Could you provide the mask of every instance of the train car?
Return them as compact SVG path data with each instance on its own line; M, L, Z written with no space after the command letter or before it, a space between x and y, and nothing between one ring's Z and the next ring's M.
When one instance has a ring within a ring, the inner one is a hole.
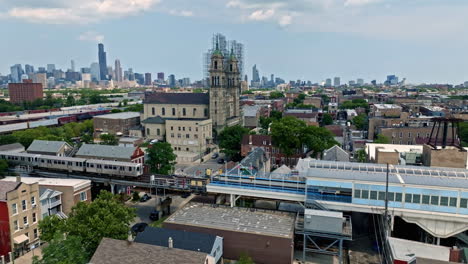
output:
M0 134L5 133L10 133L15 131L27 129L28 128L28 124L27 122L23 122L23 123L10 124L6 125L1 125L0 128Z
M36 166L38 162L38 160L41 155L38 154L22 153L2 152L0 152L0 158L9 162L10 163L14 164L23 165Z
M58 121L59 125L63 125L68 123L75 122L77 121L77 117L75 116L65 116L67 117L62 117L58 118Z
M110 175L126 177L137 177L142 175L143 171L142 164L138 163L125 162L102 160L98 160L88 159L86 162L86 172L91 173Z
M41 126L51 126L58 125L58 119L56 118L54 119L41 120L37 121L29 122L29 128L35 128Z
M37 165L40 168L44 168L52 170L61 170L71 172L85 172L85 165L86 159L78 158L67 157L55 156L45 155L41 155L38 160Z

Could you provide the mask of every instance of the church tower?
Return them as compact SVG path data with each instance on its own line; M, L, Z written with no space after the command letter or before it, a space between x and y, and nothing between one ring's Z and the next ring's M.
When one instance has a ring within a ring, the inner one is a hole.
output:
M229 58L226 60L219 48L218 42L216 42L216 48L211 56L210 73L210 117L213 123L213 126L219 133L224 127L239 124L240 118L240 108L239 104L240 88L240 78L237 58L235 56L232 50Z

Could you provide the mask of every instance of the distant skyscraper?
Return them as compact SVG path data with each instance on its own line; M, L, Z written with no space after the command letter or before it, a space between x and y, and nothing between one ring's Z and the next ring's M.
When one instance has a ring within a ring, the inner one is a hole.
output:
M25 67L25 73L29 75L29 74L34 73L34 67L32 65L26 64Z
M145 73L145 85L152 85L152 78L151 73Z
M176 85L176 79L174 74L170 74L172 75L169 75L168 80L169 78L169 86L171 87L175 87Z
M160 72L158 73L157 74L157 79L159 83L163 83L165 79L164 72Z
M340 77L334 77L334 81L333 85L336 87L340 86L341 84Z
M251 86L256 87L258 87L260 83L260 77L259 72L256 66L256 64L255 64L252 69L252 75Z
M327 78L325 82L325 86L327 87L331 87L332 86L332 82L331 78Z
M364 80L360 78L359 79L358 78L356 82L358 86L359 84L360 86L364 85Z
M213 52L216 48L216 42L218 42L218 49L222 54L224 58L224 65L227 65L227 61L230 57L231 51L232 50L238 61L238 67L242 77L244 70L244 45L234 40L227 41L225 36L220 33L215 33L212 38L212 46L207 52L203 54L203 67L205 80L208 80L210 75L209 70L211 62L211 57Z
M53 72L55 69L55 64L47 64L47 73L53 73Z
M387 79L385 83L387 85L397 85L399 81L397 80L399 80L397 76L395 75L389 75L388 74Z
M20 83L23 72L21 64L17 64L10 67L11 75L11 81L14 83Z
M107 74L108 76L107 68L107 64L106 53L104 50L104 45L101 43L99 43L98 46L98 56L100 72L100 80L107 80Z
M122 70L121 66L120 61L121 60L117 59L115 61L115 75L114 80L118 82L122 82L123 80Z
M101 80L100 73L100 65L97 63L95 62L90 65L90 70L91 76L93 81L99 81Z
M110 79L114 80L114 71L112 67L113 66L108 66L107 69L107 75L108 73L107 78L107 80L112 80Z
M71 71L75 72L75 64L74 60L71 60Z

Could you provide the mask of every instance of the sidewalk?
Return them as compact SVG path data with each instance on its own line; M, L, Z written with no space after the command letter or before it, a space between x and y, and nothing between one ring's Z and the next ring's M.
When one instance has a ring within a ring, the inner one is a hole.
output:
M40 247L30 251L22 256L21 256L14 260L14 263L17 264L31 264L33 259L33 256L38 256L39 258L39 260L42 256L42 249L41 251L42 246Z

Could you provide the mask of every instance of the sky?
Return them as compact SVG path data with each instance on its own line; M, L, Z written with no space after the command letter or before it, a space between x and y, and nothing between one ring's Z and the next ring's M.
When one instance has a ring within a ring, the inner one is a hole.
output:
M156 74L162 70L166 75L175 74L176 78L189 77L194 81L202 78L202 55L210 46L212 34L219 32L244 44L246 51L246 72L251 78L251 67L256 63L261 75L269 77L272 73L287 80L310 80L316 83L339 75L343 81L363 78L368 82L374 79L382 83L388 74L395 74L411 83L447 83L460 84L468 79L468 1L464 0L0 0L0 74L8 74L10 66L17 63L41 66L51 63L64 69L70 68L70 60L74 60L77 68L86 67L97 60L97 43L102 42L105 46L108 64L113 65L115 59L120 59L123 69L132 67L135 72Z

